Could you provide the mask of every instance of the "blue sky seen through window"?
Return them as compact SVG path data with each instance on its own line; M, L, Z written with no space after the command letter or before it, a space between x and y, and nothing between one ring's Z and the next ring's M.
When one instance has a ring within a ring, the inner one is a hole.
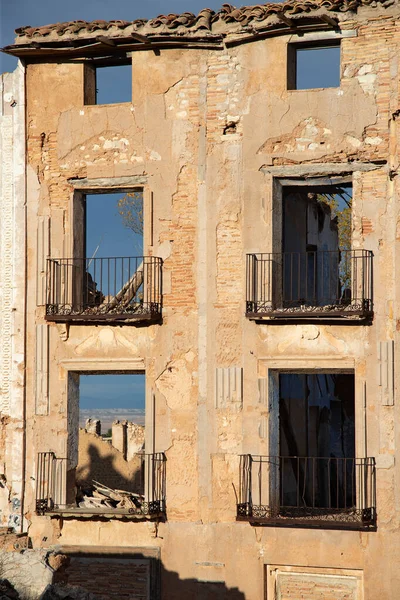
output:
M104 257L131 257L143 255L143 239L141 235L135 233L125 226L122 217L118 211L118 201L126 195L122 192L119 193L91 194L86 195L86 257L90 258L95 255L97 258Z
M145 403L145 374L101 374L87 375L80 375L80 408L88 409L105 408L139 409L144 411Z
M80 426L83 427L87 418L100 419L102 424L102 433L106 432L111 426L115 419L131 421L143 425L145 424L145 375L141 373L135 374L109 374L80 375L79 381L80 393L79 405L80 411Z
M131 65L117 65L115 66L100 67L96 68L96 105L106 104L132 102L132 70Z
M302 48L297 48L296 53L296 89L300 90L304 89L340 87L340 46L331 46L329 47Z

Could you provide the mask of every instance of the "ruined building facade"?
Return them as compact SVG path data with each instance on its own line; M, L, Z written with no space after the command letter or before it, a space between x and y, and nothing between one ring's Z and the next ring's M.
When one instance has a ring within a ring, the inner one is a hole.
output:
M399 479L396 461L399 375L395 362L400 327L399 254L399 5L397 1L338 0L251 6L160 17L151 21L69 23L17 30L16 43L5 50L21 59L16 73L3 77L1 236L1 359L0 504L2 525L28 532L34 547L56 548L71 557L70 580L91 587L77 567L101 559L115 566L122 553L133 577L135 563L150 583L141 597L168 600L190 594L199 598L271 599L308 598L394 599L399 587ZM146 420L142 496L135 508L87 510L77 505L79 378L85 373L139 373L146 376ZM143 256L126 259L86 255L86 196L111 192L140 194L144 209ZM96 104L96 76L101 68L131 64L132 96L124 103ZM315 53L323 59L326 50L337 59L313 71L307 60ZM302 59L314 81L302 81ZM26 136L26 162L21 160Z

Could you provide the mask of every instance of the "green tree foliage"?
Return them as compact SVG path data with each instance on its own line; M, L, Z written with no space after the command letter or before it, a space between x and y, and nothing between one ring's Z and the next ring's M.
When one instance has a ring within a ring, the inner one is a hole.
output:
M135 191L129 192L117 202L118 213L121 215L124 226L131 230L133 233L141 235L143 234L143 195L142 191L139 190Z
M344 188L337 187L330 193L318 194L318 201L323 202L330 207L332 218L336 218L338 227L338 238L339 248L342 252L340 267L340 278L342 289L351 288L351 266L350 253L345 251L351 250L352 232L352 198L349 192Z
M342 250L349 250L351 247L352 223L352 199L349 193L344 188L335 188L335 193L329 194L318 194L318 201L323 202L329 206L331 210L332 218L336 218L338 226L339 248Z

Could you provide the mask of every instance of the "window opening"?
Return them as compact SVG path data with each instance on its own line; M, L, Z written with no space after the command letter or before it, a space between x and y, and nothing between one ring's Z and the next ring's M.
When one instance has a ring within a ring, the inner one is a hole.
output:
M310 187L306 186L288 187L283 189L282 259L282 290L284 307L307 306L318 307L348 303L351 301L352 267L351 239L352 229L352 190L349 186L332 186Z
M354 374L310 373L280 373L279 378L279 423L280 507L307 507L321 509L341 509L356 506L355 429L354 386Z
M77 285L77 290L81 297L82 310L93 314L121 310L126 313L132 313L149 309L149 300L145 291L145 275L149 274L148 281L154 281L153 272L157 266L151 257L143 258L143 190L132 190L127 192L116 193L88 194L85 199L84 207L85 213L83 241L84 247L84 270L77 265L76 273L78 277L83 273L82 292Z
M86 65L85 72L85 105L97 105L121 103L132 103L132 69L131 64L119 64L117 65Z
M113 193L87 194L86 199L85 234L85 257L138 256L143 255L143 191L140 189Z
M52 453L43 453L42 468L37 469L43 504L39 509L44 512L51 509L87 513L110 513L145 514L147 489L145 489L146 476L145 433L145 375L140 373L125 373L111 374L70 372L68 378L68 428L66 456L56 456Z
M140 496L144 495L144 474L143 453L145 449L144 427L145 423L145 374L81 374L79 378L79 426L78 459L75 478L77 490L77 502L79 507L88 508L94 504L98 504L107 508L125 507L123 497L110 503L106 496L99 498L99 493L104 495L108 488L134 493ZM103 491L95 488L98 483Z
M143 189L137 189L84 194L78 192L74 194L73 223L73 240L72 257L48 259L48 267L46 317L50 320L72 320L77 321L122 320L133 319L143 321L159 320L161 313L161 276L162 258L144 255L144 222Z
M288 89L297 90L340 87L340 42L335 40L331 43L326 42L324 45L288 44Z
M307 181L298 181L294 186L288 179L283 182L275 199L276 207L273 229L272 252L248 253L246 268L246 316L251 319L345 319L350 318L365 319L373 316L372 291L372 268L373 254L370 250L352 248L352 188L343 177L333 178L316 178L310 186Z
M244 454L240 459L240 490L236 519L275 525L294 525L313 527L376 528L376 482L375 461L373 457L356 457L355 420L355 373L329 370L323 371L273 371L269 373L269 400L271 408L269 420L269 456Z

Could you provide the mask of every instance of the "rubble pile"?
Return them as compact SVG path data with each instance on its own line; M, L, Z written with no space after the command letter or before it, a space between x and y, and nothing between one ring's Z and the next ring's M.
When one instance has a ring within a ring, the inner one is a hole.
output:
M139 494L123 490L113 489L106 486L96 481L93 481L93 485L91 490L86 490L82 492L82 499L79 500L78 504L79 508L85 508L100 509L104 510L104 508L115 509L124 509L131 513L137 512L141 512L144 504L144 496Z

